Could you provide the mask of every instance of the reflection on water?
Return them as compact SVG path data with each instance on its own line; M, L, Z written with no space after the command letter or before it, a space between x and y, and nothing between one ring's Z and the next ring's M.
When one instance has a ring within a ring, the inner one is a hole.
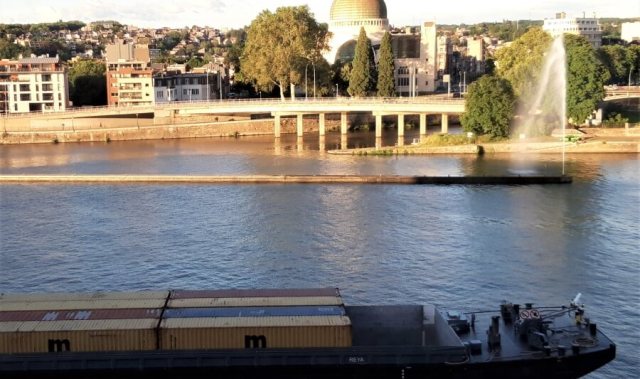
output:
M638 340L640 256L640 182L637 156L621 155L570 156L566 167L575 180L571 185L531 186L483 186L225 185L114 185L37 185L0 186L0 292L123 290L170 288L341 287L347 303L432 303L465 309L495 307L502 299L551 305L564 304L581 291L592 317L619 346L617 361L592 377L612 378L633 376L638 367ZM336 149L345 143L339 134L331 133L321 140L317 135L287 136L278 141L268 137L27 146L0 146L0 172L10 174L57 173L116 174L282 174L449 175L560 174L562 159L550 155L422 156L366 157L332 155L318 149ZM375 145L373 133L350 133L349 147ZM392 144L397 135L386 133L384 144ZM406 142L415 138L407 132Z

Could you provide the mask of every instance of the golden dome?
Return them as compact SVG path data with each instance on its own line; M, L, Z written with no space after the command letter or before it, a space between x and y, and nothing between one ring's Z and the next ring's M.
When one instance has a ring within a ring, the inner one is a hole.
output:
M331 8L330 19L333 21L348 21L370 19L387 19L387 9L384 0L334 0Z

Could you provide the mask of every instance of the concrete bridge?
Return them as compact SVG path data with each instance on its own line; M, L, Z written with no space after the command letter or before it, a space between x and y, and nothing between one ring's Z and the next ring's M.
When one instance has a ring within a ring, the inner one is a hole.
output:
M34 113L5 116L5 125L34 125L38 119L55 120L62 124L67 119L72 125L74 120L79 120L121 117L135 119L143 115L152 117L154 126L171 125L176 118L203 115L269 115L274 118L274 134L277 138L281 136L281 122L283 117L295 117L298 137L303 136L303 117L311 115L318 117L319 132L322 137L326 132L325 120L327 114L340 114L340 130L343 135L347 135L348 123L348 114L353 113L370 113L376 120L376 137L382 137L382 119L386 116L397 117L398 137L404 136L405 116L414 115L420 117L420 135L426 135L427 115L441 115L443 133L448 133L449 115L461 115L465 110L464 99L435 96L408 98L323 98L292 100L268 99L234 100L202 102L188 102L157 104L153 106L113 107L94 107L73 109L65 112L47 113Z
M606 102L612 101L628 99L633 98L640 98L640 86L618 86L614 87L608 87L604 90L606 91L605 98L602 100Z

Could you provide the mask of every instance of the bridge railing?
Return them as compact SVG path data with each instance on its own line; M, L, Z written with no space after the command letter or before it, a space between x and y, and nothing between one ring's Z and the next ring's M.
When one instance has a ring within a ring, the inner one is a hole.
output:
M118 114L123 113L146 113L160 110L181 108L201 108L205 106L219 106L244 108L254 105L269 106L267 105L280 106L284 105L343 104L457 104L464 102L463 99L450 97L446 95L437 95L413 97L366 97L362 98L340 97L298 98L294 100L287 99L283 100L279 98L204 100L158 103L151 105L129 105L107 106L95 106L72 108L60 112L42 111L37 111L25 113L5 113L3 117L23 118L34 117L73 117L85 114L106 113Z

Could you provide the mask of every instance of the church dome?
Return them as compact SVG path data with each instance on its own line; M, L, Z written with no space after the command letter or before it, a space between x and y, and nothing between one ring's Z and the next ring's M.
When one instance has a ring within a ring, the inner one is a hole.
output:
M371 19L387 19L387 9L384 0L334 0L331 8L330 19L333 21L347 21Z

